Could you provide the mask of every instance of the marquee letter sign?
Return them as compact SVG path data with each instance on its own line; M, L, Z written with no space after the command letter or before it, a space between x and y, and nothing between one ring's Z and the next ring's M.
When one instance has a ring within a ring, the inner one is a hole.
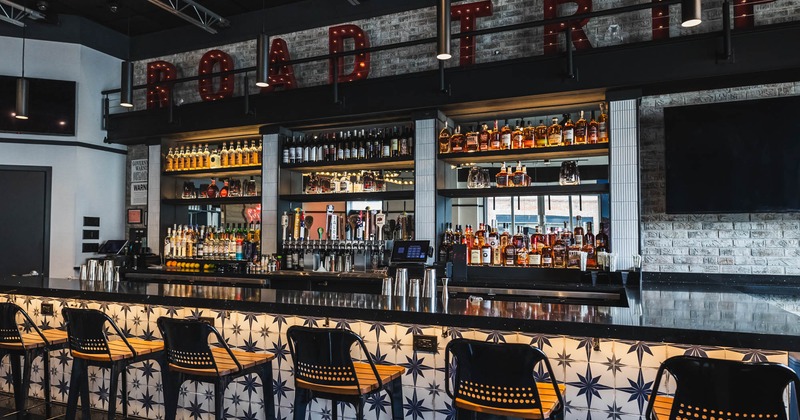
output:
M557 9L559 4L572 3L577 4L576 14L588 13L592 11L592 0L544 0L544 19L553 19L558 17ZM544 54L553 54L558 52L558 33L566 31L566 23L544 25ZM584 19L577 21L569 21L568 24L571 25L572 33L572 42L576 50L588 49L592 47L583 28L587 24L590 19Z
M147 109L166 107L169 105L170 92L172 88L170 84L161 82L177 78L177 71L174 65L165 61L154 61L147 64L147 82L148 86L147 95Z
M451 6L451 20L457 20L461 22L460 32L466 32L471 31L475 29L475 22L478 17L487 17L493 15L492 5L491 1L487 0L474 3L468 3L455 5ZM475 38L471 36L460 37L459 61L461 66L466 66L474 64L475 50Z
M275 38L271 44L269 60L270 64L269 71L269 86L261 89L261 93L272 92L275 88L280 86L285 90L293 89L297 87L297 83L294 74L293 66L290 64L280 64L291 61L290 53L286 41L280 38Z
M198 85L199 93L203 101L211 101L228 98L232 97L234 92L234 75L230 74L220 76L220 83L218 91L214 89L214 81L213 77L200 77ZM233 59L225 52L218 50L212 50L205 53L201 59L198 68L198 75L202 75L214 73L214 67L219 64L220 72L225 72L234 70L234 66Z
M362 28L352 24L334 26L329 28L329 51L333 54L344 51L345 43L345 39L353 39L355 46L355 50L369 48L369 40ZM354 69L348 74L344 74L344 57L330 60L329 71L329 82L333 84L334 78L334 65L338 66L338 82L340 83L366 79L369 73L370 59L370 54L368 52L355 54Z

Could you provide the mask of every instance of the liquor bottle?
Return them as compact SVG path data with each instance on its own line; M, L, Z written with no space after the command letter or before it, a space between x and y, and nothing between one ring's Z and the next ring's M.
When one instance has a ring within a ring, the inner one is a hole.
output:
M554 263L553 249L550 244L550 242L546 242L542 248L541 253L541 267L546 268L552 268Z
M340 133L339 143L337 145L337 155L336 157L338 161L346 160L345 159L345 151L347 147L346 143L344 143L344 133Z
M517 250L513 242L514 241L510 241L504 246L503 251L504 260L503 262L504 266L516 266L516 252Z
M392 138L390 142L390 148L391 156L394 157L398 157L399 155L399 138L400 134L396 126L394 128L394 132Z
M552 120L552 123L550 127L548 127L547 132L548 146L559 146L562 141L562 127L559 123L557 118L555 116Z
M311 139L306 139L305 143L303 147L303 160L306 162L316 162L321 160L321 142L318 135L314 135Z
M412 155L413 139L410 128L406 127L403 131L400 141L399 148L399 156L408 156Z
M496 179L496 187L501 188L512 186L510 184L510 175L507 171L507 168L505 162L503 162L500 172L497 173L495 177Z
M595 250L595 237L592 231L592 222L587 222L587 231L584 237L583 242L582 251L587 253L587 268L597 268L597 260Z
M229 152L227 149L227 145L224 141L223 144L222 149L220 153L221 159L221 165L222 167L226 167L230 165L230 157Z
M214 198L218 197L219 189L216 185L216 180L212 178L211 180L211 184L208 186L207 191L207 198Z
M203 151L203 145L201 144L202 145L198 145L197 151L196 168L198 169L202 169L206 167L206 156Z
M291 139L287 137L284 144L283 155L283 163L291 164L295 162L295 157L294 142L297 137L292 137Z
M512 131L508 124L507 119L499 132L500 148L502 150L507 150L511 149L512 137ZM498 121L495 121L495 132L497 132L498 126Z
M491 135L487 124L483 124L481 129L478 135L478 151L485 151L489 150L490 135Z
M350 160L354 160L358 159L358 143L356 138L357 136L357 132L355 137L354 135L352 142L351 140L350 145ZM394 151L391 152L394 153Z
M574 144L575 126L571 118L570 114L564 114L565 119L562 130L562 145L568 146Z
M515 249L515 255L516 259L515 264L517 266L528 266L528 250L525 244L525 236L522 231L522 227L517 225L517 233L513 237L512 241L514 245Z
M475 152L479 150L479 142L478 133L474 129L470 129L465 136L466 139L464 152Z
M555 241L552 247L553 257L553 267L558 268L565 268L567 261L567 244L564 243L564 236L558 236Z
M582 109L580 112L580 116L579 120L575 124L575 144L587 144L587 122L584 117L584 112Z
M498 126L498 120L495 120L494 125L494 129L489 131L489 150L499 150L502 148L501 141L501 132Z
M539 125L535 127L534 132L534 139L535 147L544 147L548 146L548 127L544 124L543 120L539 120Z
M583 248L584 233L584 229L581 222L581 216L577 214L576 219L576 224L574 228L573 234L573 238L574 242L579 248Z
M187 170L191 169L191 154L189 146L186 146L184 151L183 154L183 170Z
M207 169L211 167L211 163L210 156L211 156L208 145L207 143L204 148L203 155L203 161L204 165L203 167Z
M250 150L251 155L250 156L250 164L253 165L260 165L261 163L260 152L256 145L255 139L254 141L253 139Z
M250 160L251 154L249 145L247 140L244 140L244 142L243 146L241 150L241 161L242 166L249 166L250 164Z
M237 141L237 144L234 156L235 156L235 165L238 166L242 166L243 164L243 157L241 143L240 141Z
M528 121L523 130L523 148L531 148L536 147L535 134L536 129L532 126L530 121Z
M229 181L226 179L224 182L223 188L219 190L219 197L224 198L229 196L230 194Z
M438 256L438 260L441 264L447 262L451 260L452 240L453 236L452 227L452 223L446 223L446 228L442 236L442 241L440 245Z
M587 126L587 144L596 144L598 141L598 129L599 129L597 121L595 119L595 112L591 110L591 119Z
M190 169L197 169L201 167L200 162L200 160L201 154L199 153L196 145L192 145L192 148L190 156Z
M179 171L183 169L182 154L182 147L180 148L176 146L175 150L173 153L173 166L174 170Z
M173 150L170 146L166 155L166 164L165 171L173 171L174 169L174 159Z
M528 174L526 165L522 165L522 185L515 185L518 186L522 186L527 187L531 185L531 178Z
M576 225L574 229L570 244L568 247L568 268L580 268L580 252L583 247L584 230L580 221L580 216L576 216Z
M449 153L451 150L451 138L452 134L448 127L447 122L445 122L445 127L440 131L438 139L439 145L439 154Z
M511 181L512 186L517 187L521 187L526 186L525 177L528 175L523 172L521 163L522 162L518 161L516 168Z
M609 119L606 113L606 104L601 102L600 107L600 115L598 119L598 142L609 142Z
M604 229L604 223L600 221L598 232L595 237L595 248L597 253L602 252L610 252L610 246L609 239Z
M542 238L542 236L539 230L539 226L536 226L534 235L532 234L529 240L530 244L528 254L528 265L530 266L537 267L541 266L542 262L541 259L542 255L541 250L544 246L544 244L540 242Z
M502 265L502 256L499 250L499 236L495 225L490 230L488 237L487 242L492 249L492 260L491 265L496 266Z
M478 229L474 233L475 239L477 242L479 246L483 246L486 242L486 232L485 227L483 223L479 223L479 225Z
M514 131L512 132L511 147L513 149L521 149L525 147L525 129L523 128L521 120L517 120L517 122Z
M465 143L465 139L464 135L460 132L460 126L457 126L450 140L450 152L454 153L464 152Z

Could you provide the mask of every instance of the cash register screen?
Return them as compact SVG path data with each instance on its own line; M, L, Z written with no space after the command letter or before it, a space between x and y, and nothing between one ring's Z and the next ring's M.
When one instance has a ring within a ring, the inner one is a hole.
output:
M429 255L427 255L430 245L430 241L424 240L426 241L394 241L391 260L393 263L412 262L425 263Z

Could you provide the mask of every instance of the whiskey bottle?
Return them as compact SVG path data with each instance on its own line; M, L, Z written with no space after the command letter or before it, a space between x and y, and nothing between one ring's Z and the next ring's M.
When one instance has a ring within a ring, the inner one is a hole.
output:
M598 119L598 142L609 142L609 119L606 113L606 104L601 102L600 107L600 115Z
M219 190L219 197L224 198L229 196L230 194L229 181L226 179L224 182L223 188Z
M491 265L496 266L502 265L502 256L499 249L500 242L500 238L497 231L496 226L493 226L487 240L488 243L492 249L492 260Z
M210 161L211 156L208 145L207 143L204 148L203 155L204 168L206 168L206 169L211 167L211 159Z
M184 169L184 146L181 146L180 149L176 150L175 157L174 155L175 161L175 169L180 171Z
M558 120L555 116L552 120L552 124L547 129L547 146L559 146L562 141L562 126L558 122Z
M403 135L400 142L400 156L412 156L413 152L413 135L412 131L410 127L405 127L403 131Z
M498 126L498 122L499 121L495 120L494 129L489 132L489 150L501 150L501 132Z
M510 183L510 175L507 171L505 162L503 162L500 172L497 173L495 177L496 179L496 186L499 188L503 188L511 186Z
M531 185L531 178L528 174L526 165L522 165L522 185L519 186L522 186L527 187Z
M580 112L580 116L579 120L575 124L575 144L587 144L587 122L584 117L584 112L582 109Z
M439 145L439 153L442 154L449 153L451 150L451 144L450 140L452 135L448 127L447 122L445 122L445 127L440 131L438 139Z
M595 119L595 113L593 110L591 113L591 119L587 127L587 144L596 144L598 141L598 131L599 129L597 121Z
M553 257L553 267L558 268L565 268L567 261L567 246L564 242L563 236L559 236L552 247Z
M535 127L534 132L534 137L535 147L544 147L548 146L548 127L544 124L543 120L539 120L539 125ZM559 140L560 143L560 137Z
M464 146L466 145L465 141L464 136L461 132L461 126L456 126L456 130L453 133L452 137L450 137L450 153L459 153L464 151Z
M511 129L509 126L507 121L505 121L503 126L500 132L500 149L504 150L508 150L512 148L512 138L513 134ZM496 130L497 128L497 120L495 123Z
M579 248L583 248L584 233L584 229L581 222L581 216L577 214L576 219L576 224L574 228L573 234L574 242Z
M604 229L604 223L600 221L598 232L595 237L595 248L597 253L602 252L610 252L610 246L609 239Z
M512 134L511 147L513 149L521 149L525 147L525 131L521 124L522 124L520 120L517 120L517 125L516 123L515 129Z
M525 239L521 226L517 226L517 233L513 236L512 241L515 248L515 259L516 257L515 266L528 266L528 253L527 248L525 245Z
M255 166L256 165L260 165L261 163L260 154L257 147L256 148L256 144L255 140L253 140L251 145L250 152L250 164Z
M224 167L230 166L230 156L229 152L227 148L227 145L224 141L223 144L222 149L220 153L221 159L221 166Z
M574 144L574 140L575 126L571 118L570 114L564 114L565 119L562 130L562 145L568 146Z
M512 267L516 265L516 248L512 240L511 242L507 243L503 249L504 261L504 266L508 266Z
M548 268L553 268L553 250L549 243L545 243L541 251L541 267Z
M587 231L584 237L582 251L587 253L587 268L597 268L597 260L595 250L595 237L592 231L592 222L587 222Z
M391 157L398 157L399 155L399 138L400 134L395 126L393 136L390 142L390 147Z
M174 160L173 149L170 147L166 156L166 164L165 171L173 171L174 169Z
M481 264L487 266L491 265L493 259L491 246L487 240L486 242L486 229L483 223L481 223L478 232L476 232L476 238L479 246L481 250Z
M250 164L250 158L251 154L249 145L247 140L245 140L243 146L241 150L241 161L243 166L249 166Z
M488 126L485 124L483 124L481 130L478 135L478 151L485 151L489 150L489 146L490 134Z
M243 164L243 157L241 143L240 141L237 141L237 145L234 156L235 156L235 165L238 166L242 166Z
M466 139L464 152L475 152L479 150L479 144L478 133L473 129L466 133Z
M527 124L523 130L524 141L523 148L532 148L537 146L535 139L535 133L536 129L532 126L530 121L528 121ZM546 126L545 128L545 136L546 134Z
M545 245L544 241L544 237L540 231L539 226L536 226L534 234L531 235L530 242L530 249L528 255L528 265L531 266L538 267L542 265L541 256L542 258L542 251Z
M521 161L518 161L513 175L509 186L520 187L525 186L525 174L522 169Z
M207 191L207 198L215 198L217 197L219 193L219 189L216 185L216 180L212 178L211 180L211 184L208 186Z

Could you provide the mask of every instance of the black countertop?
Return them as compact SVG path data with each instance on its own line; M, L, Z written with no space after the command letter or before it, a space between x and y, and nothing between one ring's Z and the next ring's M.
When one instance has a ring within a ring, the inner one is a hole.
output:
M800 288L793 286L730 286L715 282L699 284L668 284L647 282L644 286L627 287L627 307L556 303L539 303L509 300L486 300L479 302L453 297L446 299L399 298L368 294L265 289L261 288L139 282L122 282L109 286L75 280L31 277L12 277L0 281L0 293L133 303L148 305L194 307L315 317L337 318L482 329L632 340L794 351L800 349Z

